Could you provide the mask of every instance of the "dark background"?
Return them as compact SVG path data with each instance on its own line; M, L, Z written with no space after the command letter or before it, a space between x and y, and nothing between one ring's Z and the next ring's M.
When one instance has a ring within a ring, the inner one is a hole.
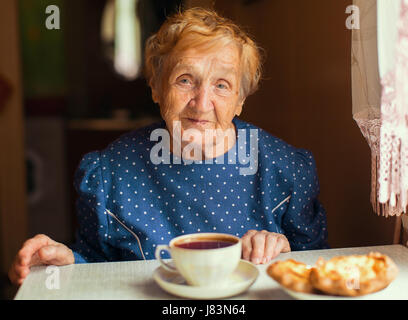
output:
M13 153L8 144L9 163L0 156L0 166L13 165L23 160L25 165L12 172L21 172L24 178L17 182L16 174L2 173L7 184L0 184L0 195L15 190L21 191L14 201L16 210L0 210L2 220L0 249L3 279L13 257L24 240L38 233L45 233L55 240L67 243L73 240L75 225L75 193L72 187L73 174L84 153L102 148L123 133L148 124L159 118L158 107L151 101L150 92L143 77L128 82L114 72L112 65L105 53L107 49L100 39L100 23L106 0L6 0L0 2L0 11L17 9L17 24L7 21L7 30L0 31L0 76L3 71L16 81L12 81L15 97L10 102L13 106L0 113L0 119L20 108L22 113L6 123L13 131L12 141L22 141L21 153ZM332 247L343 247L391 244L393 239L394 218L379 217L373 212L370 202L370 150L352 117L351 82L351 31L346 28L346 8L353 0L256 0L251 1L209 0L185 0L183 5L210 7L231 18L246 29L265 51L264 75L258 92L248 98L240 118L253 123L293 145L312 151L316 159L321 186L320 199L327 211L329 236L329 242ZM180 1L140 0L138 12L144 39L157 30L164 18L180 5ZM45 6L55 4L61 8L61 30L47 30L44 26ZM9 34L19 41L14 47L18 54L9 53L11 41ZM116 119L115 115L117 110L126 110L129 116L125 119ZM7 66L16 66L10 74ZM0 139L0 143L7 137L5 133Z

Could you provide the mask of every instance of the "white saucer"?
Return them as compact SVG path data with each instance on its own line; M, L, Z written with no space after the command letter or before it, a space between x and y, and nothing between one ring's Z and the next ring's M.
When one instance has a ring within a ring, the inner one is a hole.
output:
M369 294L361 296L352 297L342 296L338 296L322 294L313 294L309 293L297 292L281 286L281 287L285 292L291 296L296 299L303 300L363 300L382 299L382 296L381 291L376 292Z
M170 272L161 267L158 267L153 274L153 278L160 287L167 292L174 295L185 298L202 299L219 299L234 296L244 292L255 282L259 274L257 267L248 261L241 260L236 270L229 277L225 285L218 287L203 287L191 286L187 284L180 274L174 272Z

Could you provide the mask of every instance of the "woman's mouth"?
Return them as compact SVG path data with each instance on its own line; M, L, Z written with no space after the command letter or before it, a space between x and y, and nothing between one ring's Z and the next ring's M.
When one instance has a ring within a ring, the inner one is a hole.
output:
M191 118L187 118L189 121L195 124L201 125L205 125L210 122L208 120L204 120Z

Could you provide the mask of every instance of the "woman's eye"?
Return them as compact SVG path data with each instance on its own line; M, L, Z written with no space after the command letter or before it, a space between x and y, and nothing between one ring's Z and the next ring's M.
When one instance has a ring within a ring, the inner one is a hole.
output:
M178 82L183 85L190 85L191 83L190 79L186 78L180 78Z
M219 83L215 86L219 89L227 89L227 86L226 85L222 83Z

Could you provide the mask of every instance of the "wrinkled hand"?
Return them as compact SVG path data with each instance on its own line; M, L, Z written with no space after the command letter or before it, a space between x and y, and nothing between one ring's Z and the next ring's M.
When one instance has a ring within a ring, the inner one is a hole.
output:
M269 232L265 230L260 231L254 230L249 230L242 238L242 258L246 260L250 261L256 264L261 264L267 263L271 260L278 256L282 252L290 252L291 250L289 242L286 237L282 234L277 233Z
M34 237L27 240L17 254L13 263L8 273L9 278L12 283L19 285L21 285L24 280L30 272L30 267L37 265L62 265L73 264L75 260L72 250L71 250L66 246L53 240L47 236L42 234L39 234Z

